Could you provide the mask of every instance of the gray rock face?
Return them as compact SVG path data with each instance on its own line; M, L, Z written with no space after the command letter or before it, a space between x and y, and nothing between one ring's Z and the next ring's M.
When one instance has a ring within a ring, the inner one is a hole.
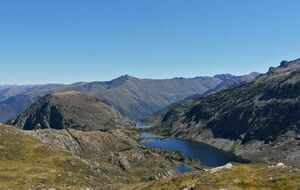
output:
M187 101L166 111L166 112L156 117L157 129L166 134L208 143L223 149L234 151L248 158L266 160L275 160L284 159L295 163L300 161L300 148L297 139L300 133L300 60L296 60L289 62L283 62L280 66L248 83L244 84L203 97L198 98L194 101Z

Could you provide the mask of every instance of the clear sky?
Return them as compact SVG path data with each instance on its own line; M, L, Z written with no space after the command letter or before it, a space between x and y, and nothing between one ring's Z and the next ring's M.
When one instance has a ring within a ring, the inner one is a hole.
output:
M300 0L158 0L0 0L0 84L69 83L80 81L110 80L121 75L127 74L142 78L160 78L208 76L220 73L244 74L252 71L265 72L269 67L278 65L281 60L285 59L289 60L300 58Z

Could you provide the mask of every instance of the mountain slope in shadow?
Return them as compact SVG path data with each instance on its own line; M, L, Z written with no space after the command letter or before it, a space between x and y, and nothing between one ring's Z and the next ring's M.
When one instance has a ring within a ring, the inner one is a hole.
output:
M157 124L155 129L166 135L171 135L196 141L205 142L226 150L230 150L247 158L254 160L285 160L289 162L299 164L300 156L300 147L299 143L300 133L300 60L297 60L289 62L283 61L279 67L270 69L268 73L260 76L251 82L199 98L193 101L185 101L156 116L152 121Z

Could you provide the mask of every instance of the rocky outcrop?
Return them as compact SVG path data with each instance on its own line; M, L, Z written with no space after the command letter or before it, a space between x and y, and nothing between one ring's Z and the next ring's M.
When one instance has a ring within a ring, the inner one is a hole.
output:
M136 147L140 147L139 143L128 135L126 130L120 130L118 129L110 131L105 132L99 131L94 131L84 132L71 129L67 130L43 129L45 130L23 131L30 135L34 138L44 143L52 144L60 146L64 150L69 152L77 156L88 159L94 159L98 160L109 159L109 155L114 152L118 152Z
M34 104L28 109L16 118L9 121L8 123L22 129L28 130L39 129L46 129L50 128L57 129L75 129L84 131L99 130L108 130L114 128L124 128L132 126L134 124L124 117L108 104L95 98L91 97L75 92L66 92L64 93L56 93L47 95Z
M228 170L232 169L233 165L230 163L227 164L223 166L218 167L210 169L211 170L207 170L211 173L215 173L226 169L227 170Z

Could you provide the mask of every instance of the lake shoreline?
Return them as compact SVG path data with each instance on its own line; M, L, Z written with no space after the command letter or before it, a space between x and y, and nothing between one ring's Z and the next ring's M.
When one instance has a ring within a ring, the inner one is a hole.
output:
M199 142L173 137L166 137L150 133L148 131L149 126L145 123L137 122L137 128L142 129L147 129L145 130L141 130L141 134L143 137L140 143L146 147L165 150L169 152L179 152L183 155L199 161L200 164L206 167L210 168L222 166L226 164L231 162L236 163L250 163L250 161L236 155L231 152L223 150L206 143ZM142 125L142 127L139 126Z

